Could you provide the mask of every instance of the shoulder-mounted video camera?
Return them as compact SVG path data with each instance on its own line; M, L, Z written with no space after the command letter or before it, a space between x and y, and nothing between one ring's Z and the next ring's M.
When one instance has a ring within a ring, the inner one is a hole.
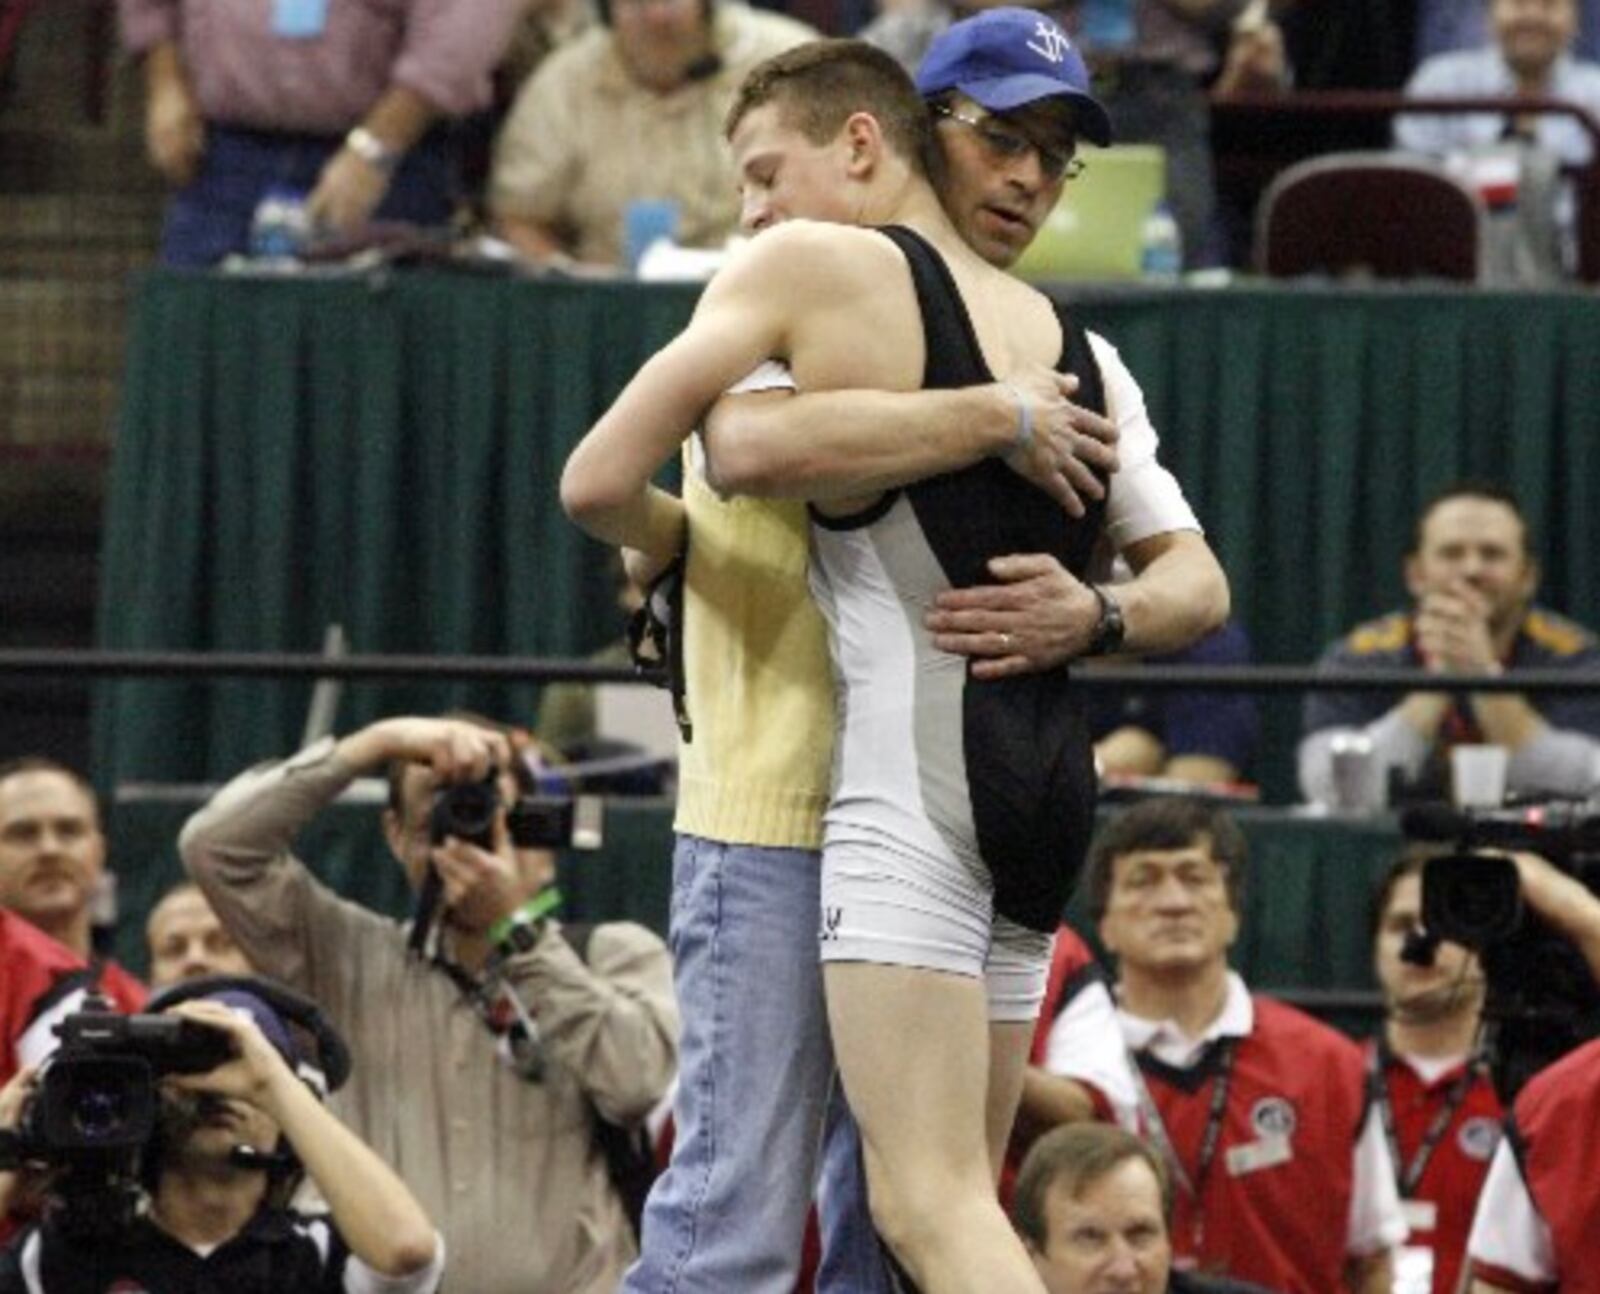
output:
M149 1151L157 1143L161 1117L160 1080L169 1075L206 1073L233 1058L233 1041L227 1033L198 1021L159 1011L130 1015L117 1014L107 999L91 995L84 1009L69 1014L54 1028L60 1043L41 1069L37 1089L24 1108L15 1132L0 1135L0 1170L39 1165L58 1171L49 1188L64 1226L89 1237L108 1235L131 1222ZM231 990L247 991L308 1037L316 1059L297 1066L302 1076L322 1093L336 1089L349 1076L349 1050L314 1004L281 986L255 977L212 976L179 983L151 998L151 1007L161 1008ZM239 1161L245 1167L269 1166L265 1157L255 1163Z
M1600 1032L1600 990L1583 955L1524 903L1519 869L1501 850L1534 852L1600 894L1600 803L1556 800L1507 808L1459 810L1443 804L1416 805L1402 813L1401 826L1407 838L1453 844L1455 852L1428 859L1422 872L1422 939L1404 955L1431 962L1433 947L1443 939L1461 944L1478 953L1486 983L1483 1017L1490 1034L1490 1062L1497 1092L1508 1105L1529 1076Z

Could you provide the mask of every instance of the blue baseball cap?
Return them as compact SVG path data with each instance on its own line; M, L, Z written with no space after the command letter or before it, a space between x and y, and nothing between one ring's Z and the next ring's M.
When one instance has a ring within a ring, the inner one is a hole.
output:
M956 90L993 112L1004 113L1047 98L1066 98L1074 106L1078 133L1100 147L1111 143L1111 123L1104 107L1090 94L1088 70L1068 35L1055 21L1037 10L1017 7L989 8L948 28L933 41L919 67L915 78L918 92L925 97Z
M204 999L217 1002L248 1015L266 1039L283 1057L292 1070L298 1067L301 1059L289 1027L276 1010L258 995L242 989L231 988L206 995Z

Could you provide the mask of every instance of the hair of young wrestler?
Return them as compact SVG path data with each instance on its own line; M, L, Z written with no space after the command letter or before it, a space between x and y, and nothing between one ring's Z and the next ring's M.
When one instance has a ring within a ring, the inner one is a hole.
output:
M889 55L859 39L824 39L804 43L764 61L749 72L739 88L725 118L724 133L729 139L747 114L771 103L779 106L783 119L812 144L824 144L835 138L851 115L864 111L877 120L889 145L921 175L930 175L935 143L929 114L908 73Z

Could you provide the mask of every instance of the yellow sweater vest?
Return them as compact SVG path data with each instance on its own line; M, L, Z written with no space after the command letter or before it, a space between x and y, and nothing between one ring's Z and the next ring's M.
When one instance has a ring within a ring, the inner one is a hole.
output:
M829 796L834 727L834 693L825 624L807 586L808 520L804 503L717 497L693 467L692 441L685 453L683 495L690 523L684 606L684 669L693 741L681 744L676 831L728 843L819 849L823 812Z

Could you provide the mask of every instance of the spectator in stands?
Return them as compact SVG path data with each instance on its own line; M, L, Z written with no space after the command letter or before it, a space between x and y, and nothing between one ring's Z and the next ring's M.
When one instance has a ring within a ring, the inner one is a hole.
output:
M1090 719L1097 761L1103 774L1130 774L1206 784L1239 782L1251 762L1260 724L1254 701L1247 693L1196 690L1130 693L1096 690L1090 694ZM1249 664L1251 656L1249 639L1239 622L1231 620L1186 650L1146 660L1153 665L1237 666Z
M1220 256L1206 86L1222 72L1231 43L1237 46L1229 89L1262 89L1263 76L1288 78L1281 37L1261 7L1248 0L1188 0L1180 5L1161 0L1130 0L1126 3L1046 6L1077 39L1095 76L1095 92L1108 110L1117 142L1158 144L1167 153L1167 199L1180 230L1187 267L1215 264ZM861 37L885 49L911 71L916 68L933 39L951 23L986 5L925 0L883 15L861 31ZM1235 35L1234 23L1242 18L1246 25Z
M1422 63L1436 55L1481 46L1489 42L1488 6L1484 0L1419 0L1416 16L1415 62ZM1600 58L1600 0L1580 0L1579 34L1575 44L1576 51L1584 58Z
M1104 1124L1088 1123L1054 1129L1032 1148L1021 1169L1011 1212L1049 1294L1166 1294L1173 1273L1171 1239L1168 1228L1172 1187L1158 1153L1134 1135Z
M1175 1268L1170 1227L1173 1195L1169 1172L1155 1148L1126 1131L1103 1124L1085 1123L1056 1129L1034 1146L1022 1168L1012 1213L1049 1294L1267 1294L1258 1287Z
M8 908L48 934L89 965L101 989L124 1010L137 1010L147 997L145 987L116 962L99 954L94 945L93 911L106 882L106 845L97 797L88 782L74 770L47 758L25 757L0 764L0 907Z
M400 718L379 721L338 741L326 738L284 762L247 771L221 790L185 827L179 845L186 866L254 967L313 997L350 1037L357 1073L341 1108L353 1127L405 1173L450 1246L453 1287L480 1294L612 1294L635 1250L634 1234L597 1139L637 1123L662 1099L675 1070L677 1024L667 949L649 930L621 923L563 930L552 918L554 855L528 840L526 817L513 808L537 787L536 776L507 733L477 720ZM440 917L403 926L331 894L289 850L294 835L357 776L386 771L391 785L385 836L415 891L438 895ZM429 829L437 789L470 782L494 786L497 797L485 847Z
M162 1082L157 1133L143 1153L142 1174L149 1187L146 1206L119 1227L103 1196L58 1203L41 1224L0 1254L0 1294L56 1294L70 1290L228 1290L232 1294L283 1294L287 1291L384 1291L388 1294L429 1294L438 1289L445 1259L444 1245L421 1206L393 1170L325 1108L304 1073L323 1057L303 1052L290 1027L303 1019L283 995L255 981L219 981L202 994L171 1003L173 1013L228 1035L233 1058L204 1073L171 1076ZM33 1093L31 1073L0 1091L0 1126L13 1130ZM295 1212L287 1203L303 1168L328 1206L326 1219ZM343 1077L334 1065L325 1063L329 1085Z
M1419 99L1450 97L1552 98L1570 101L1600 118L1600 65L1575 59L1570 51L1577 31L1577 0L1491 0L1489 6L1492 40L1475 48L1436 55L1418 67L1405 88L1408 96ZM1513 105L1507 113L1404 115L1395 120L1395 141L1402 148L1439 157L1484 151L1509 138L1534 147L1538 154L1568 167L1585 165L1593 155L1593 141L1578 120L1559 114L1517 113ZM1575 200L1569 185L1546 182L1537 188L1537 157L1523 156L1522 175L1511 183L1529 190L1523 197L1530 202L1541 196L1554 206L1554 220L1566 239L1566 264L1574 264Z
M555 49L570 42L591 28L596 20L591 0L526 0L495 74L499 99L503 93L506 106L523 84Z
M1600 1233L1600 1191L1595 1191L1596 1128L1600 1121L1600 1038L1577 1048L1531 1079L1518 1095L1480 1198L1468 1244L1471 1271L1470 1294L1521 1294L1534 1289L1576 1294L1600 1288L1595 1239Z
M1161 799L1140 803L1106 824L1096 839L1083 885L1103 943L1117 960L1116 994L1122 1038L1108 1050L1094 1045L1102 1030L1073 1033L1072 1012L1062 1013L1053 1026L1046 1065L1087 1085L1121 1124L1152 1139L1182 1172L1172 1232L1175 1255L1185 1264L1281 1290L1386 1292L1390 1286L1390 1251L1406 1233L1382 1130L1366 1113L1366 1069L1358 1046L1332 1029L1248 988L1226 961L1239 930L1246 863L1245 839L1226 812L1197 801Z
M186 881L169 888L151 909L146 928L151 987L158 990L175 983L212 975L250 975L250 963L221 922L197 885Z
M1422 873L1428 858L1446 852L1438 847L1414 847L1395 860L1374 902L1374 964L1384 997L1385 1023L1372 1051L1372 1064L1383 1080L1371 1093L1389 1144L1410 1231L1397 1260L1397 1287L1436 1294L1455 1294L1475 1209L1499 1138L1502 1109L1489 1077L1479 1037L1485 985L1478 959L1462 945L1423 937ZM1600 901L1579 882L1534 854L1514 854L1526 905L1576 948L1600 981Z
M442 120L488 105L491 73L525 0L400 0L379 6L354 0L239 0L222 6L193 0L118 0L125 45L142 60L147 90L146 135L149 157L174 189L163 236L162 257L169 265L204 266L248 249L253 214L269 190L303 195L312 229L348 239L373 219L436 227L449 223L456 199L453 154Z
M625 260L627 212L634 201L667 202L676 208L675 241L693 247L718 247L737 230L739 211L734 175L721 135L722 118L746 72L769 56L816 36L812 29L792 19L731 0L608 0L599 7L603 24L552 55L524 85L497 141L488 202L499 233L531 261L617 269Z
M1334 670L1405 668L1496 677L1523 669L1554 669L1600 680L1600 648L1591 632L1533 603L1540 573L1516 498L1497 485L1469 482L1452 485L1435 496L1422 510L1404 570L1413 607L1359 627L1324 653L1319 667ZM1510 750L1507 790L1514 793L1584 795L1600 784L1600 697L1590 694L1526 697L1513 693L1417 691L1397 702L1381 693L1310 693L1305 703L1299 758L1300 787L1308 799L1332 803L1332 746L1339 733L1365 733L1380 764L1398 770L1409 795L1448 799L1448 748L1459 742L1489 742Z

